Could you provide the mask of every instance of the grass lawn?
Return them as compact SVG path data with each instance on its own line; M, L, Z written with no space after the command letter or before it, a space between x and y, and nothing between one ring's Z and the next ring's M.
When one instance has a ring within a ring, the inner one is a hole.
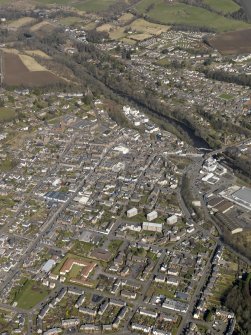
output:
M0 161L0 172L8 172L16 166L16 164L13 160L9 159L4 159L6 160Z
M108 248L111 253L115 255L122 244L124 242L121 240L112 240L109 245Z
M226 93L221 94L219 97L222 99L227 100L231 100L235 97L233 95Z
M77 278L80 274L83 269L84 268L78 265L74 264L72 267L72 268L68 275L69 279L73 278Z
M79 241L75 241L74 245L71 250L72 253L77 255L84 256L88 256L90 252L94 249L94 245L91 243Z
M151 18L165 24L179 24L191 26L204 27L210 28L220 32L223 31L230 31L251 28L250 24L240 21L226 18L221 15L211 12L203 8L187 5L183 3L166 4L164 0L158 0L154 1L148 0L143 0L137 5L135 7L138 12L143 14L147 14ZM153 7L149 9L149 5L154 3Z
M49 294L50 290L44 286L40 283L33 280L27 280L17 293L15 297L15 301L17 302L17 306L20 308L29 309L33 308L35 305L41 301Z
M232 13L237 11L241 8L240 7L237 3L232 0L203 0L203 2L209 6L214 10L215 10L224 14Z
M13 120L16 116L16 115L15 111L9 108L5 107L1 107L0 110L0 121L5 122L7 122Z

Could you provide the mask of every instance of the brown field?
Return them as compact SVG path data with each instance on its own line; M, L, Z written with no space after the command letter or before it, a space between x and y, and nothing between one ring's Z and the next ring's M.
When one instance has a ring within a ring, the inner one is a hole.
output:
M128 23L134 19L136 17L132 14L130 13L126 13L124 14L120 17L118 18L118 22L123 25L127 24Z
M30 29L31 32L36 32L40 30L43 30L50 31L54 30L55 27L49 22L47 21L43 21L41 22L40 22L32 26Z
M97 31L102 32L109 32L113 29L115 29L115 26L111 24L107 24L109 23L105 24L104 24L96 28Z
M164 25L152 23L147 21L143 19L137 19L127 25L119 26L114 24L110 24L106 23L96 28L97 31L104 31L109 33L109 37L113 40L121 40L126 38L127 41L131 40L139 42L152 37L153 36L157 36L164 32L169 31L170 27ZM126 28L133 31L133 34L127 33ZM122 17L128 18L133 18L132 14L129 17L124 15Z
M51 59L51 57L44 52L40 50L36 49L37 50L25 50L25 53L28 55L32 56L36 56L46 59Z
M92 22L90 22L83 27L83 28L88 31L88 30L92 30L96 28L97 24L98 23Z
M4 68L4 84L11 86L22 86L20 85L31 87L38 87L50 85L55 84L61 82L65 82L52 73L48 71L30 71L24 64L18 54L10 53L4 53L4 62L3 60Z
M8 27L14 29L18 29L24 26L34 23L36 20L34 18L30 17L23 17L19 19L13 21L8 24Z
M152 37L152 35L145 33L141 33L143 34L134 34L130 36L131 39L137 41L143 41Z
M208 44L209 43L211 47L218 50L221 54L226 55L235 55L249 53L251 52L251 29L246 29L248 30L239 30L241 31L230 32L219 34L213 38L208 40Z
M47 71L47 69L41 65L33 58L31 56L20 54L19 56L22 62L26 67L29 71L33 72L42 71Z
M171 28L169 27L164 25L152 23L147 21L143 19L138 19L136 20L130 24L131 29L132 29L140 33L148 34L156 36L159 35L164 32L168 31Z

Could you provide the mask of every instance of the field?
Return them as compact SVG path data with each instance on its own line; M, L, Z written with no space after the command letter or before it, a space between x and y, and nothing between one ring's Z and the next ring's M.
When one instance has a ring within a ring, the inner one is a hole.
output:
M46 59L51 59L51 57L44 52L40 50L25 50L25 53L28 55L32 56L36 56Z
M81 0L73 5L76 9L92 12L97 12L106 10L112 5L117 2L115 1L117 0Z
M118 22L123 25L124 25L128 23L135 18L133 14L129 13L126 13L124 14L120 17L118 18Z
M30 29L31 32L36 32L40 30L52 31L54 28L54 27L51 23L46 21L41 21L43 22L40 22L32 26Z
M67 16L69 17L65 17L59 20L59 22L60 24L68 26L73 25L79 23L83 20L81 17L75 16Z
M50 85L54 84L65 81L55 75L51 72L47 70L36 62L32 57L23 55L19 55L14 53L8 53L4 52L3 55L4 82L8 86L18 86L22 85L30 87L38 87Z
M109 37L112 39L116 40L121 39L125 39L133 41L141 41L152 37L153 36L157 36L161 34L162 32L166 32L169 28L168 26L149 22L143 19L137 19L129 24L129 25L121 27L111 24L104 24L96 28L97 31L105 31L109 33ZM125 31L129 30L134 33L128 33Z
M33 307L42 300L48 295L50 291L41 284L35 281L31 280L27 280L16 296L15 299L19 308L30 309Z
M251 28L250 24L240 21L232 19L226 18L218 14L209 11L203 8L187 5L183 3L173 3L175 4L166 3L165 0L157 0L153 2L152 0L143 0L134 7L138 12L142 14L146 14L151 19L153 19L165 24L178 24L191 26L198 27L203 27L207 28L212 29L219 32L227 31L231 31ZM149 7L152 3L154 5Z
M33 72L40 71L46 71L46 68L39 64L35 59L28 55L26 55L20 54L19 56L23 64L27 67L29 71Z
M249 53L251 52L251 29L239 31L234 32L230 32L217 35L213 38L208 41L211 46L215 49L217 49L220 53L224 55L228 55L235 54L235 55Z
M74 1L64 0L39 0L35 2L42 4L40 5L51 4L55 4L69 6L75 7L77 9L85 11L96 12L107 10L110 5L116 3L116 0L78 0Z
M143 33L139 34L135 34L131 36L131 39L139 42L142 41L143 41L152 37L152 35L146 33Z
M36 21L34 18L28 17L23 17L19 19L13 21L8 24L8 27L14 29L18 29L24 26L31 24Z
M240 8L240 6L232 0L203 0L203 2L209 6L214 10L218 12L220 12L224 14L232 13L238 11Z
M138 19L136 20L130 24L131 29L135 30L139 33L141 33L153 35L160 35L160 34L169 30L169 27L162 25L149 22L143 19Z
M105 24L104 24L96 28L97 31L102 32L108 32L108 34L111 30L116 29L112 24L107 23Z
M219 97L224 100L230 100L234 99L234 96L228 93L222 93Z
M95 29L97 25L98 24L94 22L90 22L83 27L85 31L86 29L87 31Z
M1 107L0 110L0 122L6 122L10 121L14 119L16 115L15 111L11 109L3 107Z

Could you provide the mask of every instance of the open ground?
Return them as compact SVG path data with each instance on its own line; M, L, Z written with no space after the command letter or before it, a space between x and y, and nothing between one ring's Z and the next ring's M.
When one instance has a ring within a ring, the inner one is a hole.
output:
M244 30L233 32L229 32L220 34L211 39L209 39L208 43L215 49L220 50L218 51L224 55L239 54L251 53L251 29L247 29L249 30Z
M155 20L161 23L168 24L176 24L185 25L204 28L211 29L220 32L227 31L231 31L251 28L251 25L245 22L236 20L229 18L223 16L200 7L193 6L182 3L167 3L163 0L141 0L134 8L141 14L147 15L150 19Z

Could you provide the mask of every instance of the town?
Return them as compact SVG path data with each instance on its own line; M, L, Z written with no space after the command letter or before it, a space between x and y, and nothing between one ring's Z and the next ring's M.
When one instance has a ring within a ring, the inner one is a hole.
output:
M250 129L251 103L250 84L233 80L219 80L215 75L242 76L250 72L250 53L227 55L215 47L218 37L215 32L175 29L159 22L152 22L137 13L133 6L110 18L94 13L78 12L68 7L46 9L39 6L15 17L11 8L1 13L0 56L1 65L0 112L0 335L19 334L119 334L184 335L223 334L231 335L240 328L240 316L234 312L235 291L244 287L250 296L251 264L251 197L250 176L251 138Z

